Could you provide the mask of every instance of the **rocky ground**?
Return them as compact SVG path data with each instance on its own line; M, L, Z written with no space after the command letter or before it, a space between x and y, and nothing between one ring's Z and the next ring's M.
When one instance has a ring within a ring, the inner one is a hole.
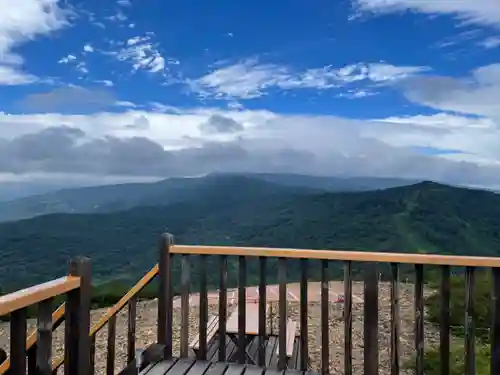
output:
M413 347L414 314L413 305L413 295L411 286L402 284L400 288L401 329L400 342L401 363L407 362L414 352ZM380 283L379 324L379 350L380 374L389 374L390 358L390 292L388 284ZM329 313L330 319L329 323L330 361L331 374L342 374L343 363L344 343L342 312L342 304L331 303ZM137 308L137 320L136 343L137 347L144 347L156 341L156 324L157 304L155 300L139 302ZM319 369L320 363L321 334L320 327L320 307L318 302L311 302L309 309L309 351L312 366L314 370ZM362 374L363 352L363 303L354 303L353 308L353 362L355 374ZM117 318L116 359L116 369L122 369L125 363L126 357L127 314L125 309ZM105 327L97 334L96 345L96 374L105 374L107 336L107 328ZM180 333L180 309L174 309L174 351L178 354ZM426 323L425 330L425 340L426 346L438 343L439 335L437 329ZM58 357L62 354L63 336L64 327L60 327L54 334L54 357ZM190 339L197 334L198 324L198 308L193 306L190 310L190 323L189 327ZM0 347L7 349L9 342L9 333L8 324L0 323ZM273 301L268 325L269 329L276 332L278 324L277 305ZM299 318L298 302L289 302L288 315L298 322ZM92 311L92 321L96 322L106 309ZM208 314L216 314L218 305L210 305ZM34 320L28 323L30 333L34 326ZM229 312L235 306L229 306ZM360 288L356 284L353 289ZM403 374L411 374L408 370Z

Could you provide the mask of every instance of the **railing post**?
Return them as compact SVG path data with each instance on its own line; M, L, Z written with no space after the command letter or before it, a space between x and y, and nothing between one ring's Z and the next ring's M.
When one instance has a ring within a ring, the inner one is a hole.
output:
M168 233L165 233L161 235L159 246L159 259L158 263L159 281L158 308L158 326L157 339L158 343L164 345L164 355L166 359L170 359L172 356L172 320L173 298L172 277L171 273L172 269L172 260L170 252L170 248L174 243L174 239L172 235Z
M65 339L64 372L65 375L88 375L90 370L90 339L89 335L90 327L90 318L91 296L92 289L91 280L91 266L90 259L85 257L78 257L70 261L69 266L69 275L80 277L81 281L80 288L74 290L68 293L65 315Z

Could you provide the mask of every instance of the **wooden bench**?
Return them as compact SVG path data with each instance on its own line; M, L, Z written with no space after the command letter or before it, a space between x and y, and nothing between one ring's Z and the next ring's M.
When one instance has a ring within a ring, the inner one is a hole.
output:
M286 356L288 357L292 357L293 353L294 342L296 334L297 323L290 319L287 321L286 332ZM276 354L279 355L279 344L277 344L276 347Z
M211 316L208 322L207 323L207 346L211 340L214 336L218 329L218 326L219 320L218 316ZM191 342L189 347L195 351L195 352L199 350L200 342L200 340L199 333Z

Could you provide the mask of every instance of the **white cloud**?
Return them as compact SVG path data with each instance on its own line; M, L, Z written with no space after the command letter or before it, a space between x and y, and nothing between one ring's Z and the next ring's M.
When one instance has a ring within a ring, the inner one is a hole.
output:
M88 44L85 44L83 48L84 52L90 52L88 53L94 52L94 47L93 49L92 45Z
M66 56L61 58L58 62L58 63L63 64L68 64L68 63L76 61L77 57L71 54L69 54Z
M498 27L500 27L500 3L496 0L352 0L357 12L391 13L407 11L412 11L430 14L446 14L451 15L463 22Z
M149 33L149 35L133 37L127 40L126 46L119 51L116 55L120 61L126 61L132 63L134 71L141 70L145 70L154 73L162 73L165 69L165 58L160 53L156 45L151 42L152 36L155 34Z
M500 36L493 36L488 38L487 38L479 42L480 43L478 44L487 49L491 49L495 48L500 47Z
M304 71L295 71L289 67L272 64L259 64L258 59L248 59L235 64L219 68L204 76L195 80L188 80L187 83L192 91L203 97L212 96L219 99L250 99L265 95L268 90L278 88L283 90L302 89L327 89L338 88L356 82L364 81L376 84L391 83L428 70L428 67L408 66L395 66L384 63L354 64L338 68L331 66L308 69Z
M444 77L439 76L435 77L415 77L408 80L402 85L403 92L410 101L433 108L440 111L451 111L466 114L488 117L496 121L500 120L500 108L498 105L500 94L500 64L493 64L481 67L472 71L469 77L460 78Z
M6 65L0 65L0 85L8 85L6 86L20 85L32 83L38 81L38 78L33 75L20 71L18 68Z
M17 85L31 83L35 81L34 76L23 71L21 67L23 62L23 58L13 50L18 46L23 43L34 39L39 36L46 35L67 25L67 12L63 11L59 4L59 0L17 0L14 5L11 0L0 0L0 84ZM4 75L9 72L10 77Z
M45 141L74 139L71 147L83 147L80 160L74 150L61 164L54 164L56 150L49 164L29 162L26 166L18 160L14 165L28 173L35 166L48 174L54 167L58 171L82 168L81 173L100 173L117 174L166 176L178 173L194 174L216 170L273 171L325 174L340 174L438 179L452 183L466 183L480 185L500 184L500 129L494 120L445 114L399 118L395 117L371 121L354 120L330 116L304 115L300 116L282 115L266 111L233 110L219 110L211 108L177 109L155 102L157 108L167 113L133 110L120 113L96 113L92 115L65 115L53 113L32 115L0 115L0 126L6 131L2 134L4 142L19 144L23 136L29 136L30 142L34 142L40 133ZM418 147L460 150L461 154L432 156L420 154L414 149ZM237 132L219 131L204 131L204 124L222 118ZM62 129L38 133L43 130L49 130L55 124L78 129L78 132ZM51 149L36 143L31 146L31 152L47 152ZM150 168L140 161L153 156L161 158ZM88 163L96 158L100 161L94 167ZM64 150L62 142L57 149ZM156 149L152 155L147 149ZM98 144L102 152L97 154ZM120 152L115 155L107 152Z

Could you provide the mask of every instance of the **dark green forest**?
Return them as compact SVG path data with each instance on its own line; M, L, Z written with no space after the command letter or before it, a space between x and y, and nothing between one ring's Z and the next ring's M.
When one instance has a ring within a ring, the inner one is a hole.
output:
M55 214L0 224L0 250L2 257L0 268L0 285L7 290L40 282L65 274L68 259L79 254L92 257L95 284L117 279L129 284L141 276L157 261L159 235L166 231L174 234L176 243L187 244L255 246L323 249L347 249L369 251L387 251L494 256L500 255L500 195L489 192L452 187L429 182L377 191L344 193L300 191L259 181L237 178L207 189L188 201L153 207L144 206L125 211L97 214ZM291 261L287 271L290 279L297 279L297 264ZM256 263L249 260L249 281L256 281ZM237 265L231 259L229 281L235 281ZM334 263L330 267L331 277L341 276L341 268ZM275 275L275 263L270 263L269 276ZM207 261L206 267L213 270L215 259ZM317 273L318 269L313 263L310 270ZM209 281L214 284L211 272Z

